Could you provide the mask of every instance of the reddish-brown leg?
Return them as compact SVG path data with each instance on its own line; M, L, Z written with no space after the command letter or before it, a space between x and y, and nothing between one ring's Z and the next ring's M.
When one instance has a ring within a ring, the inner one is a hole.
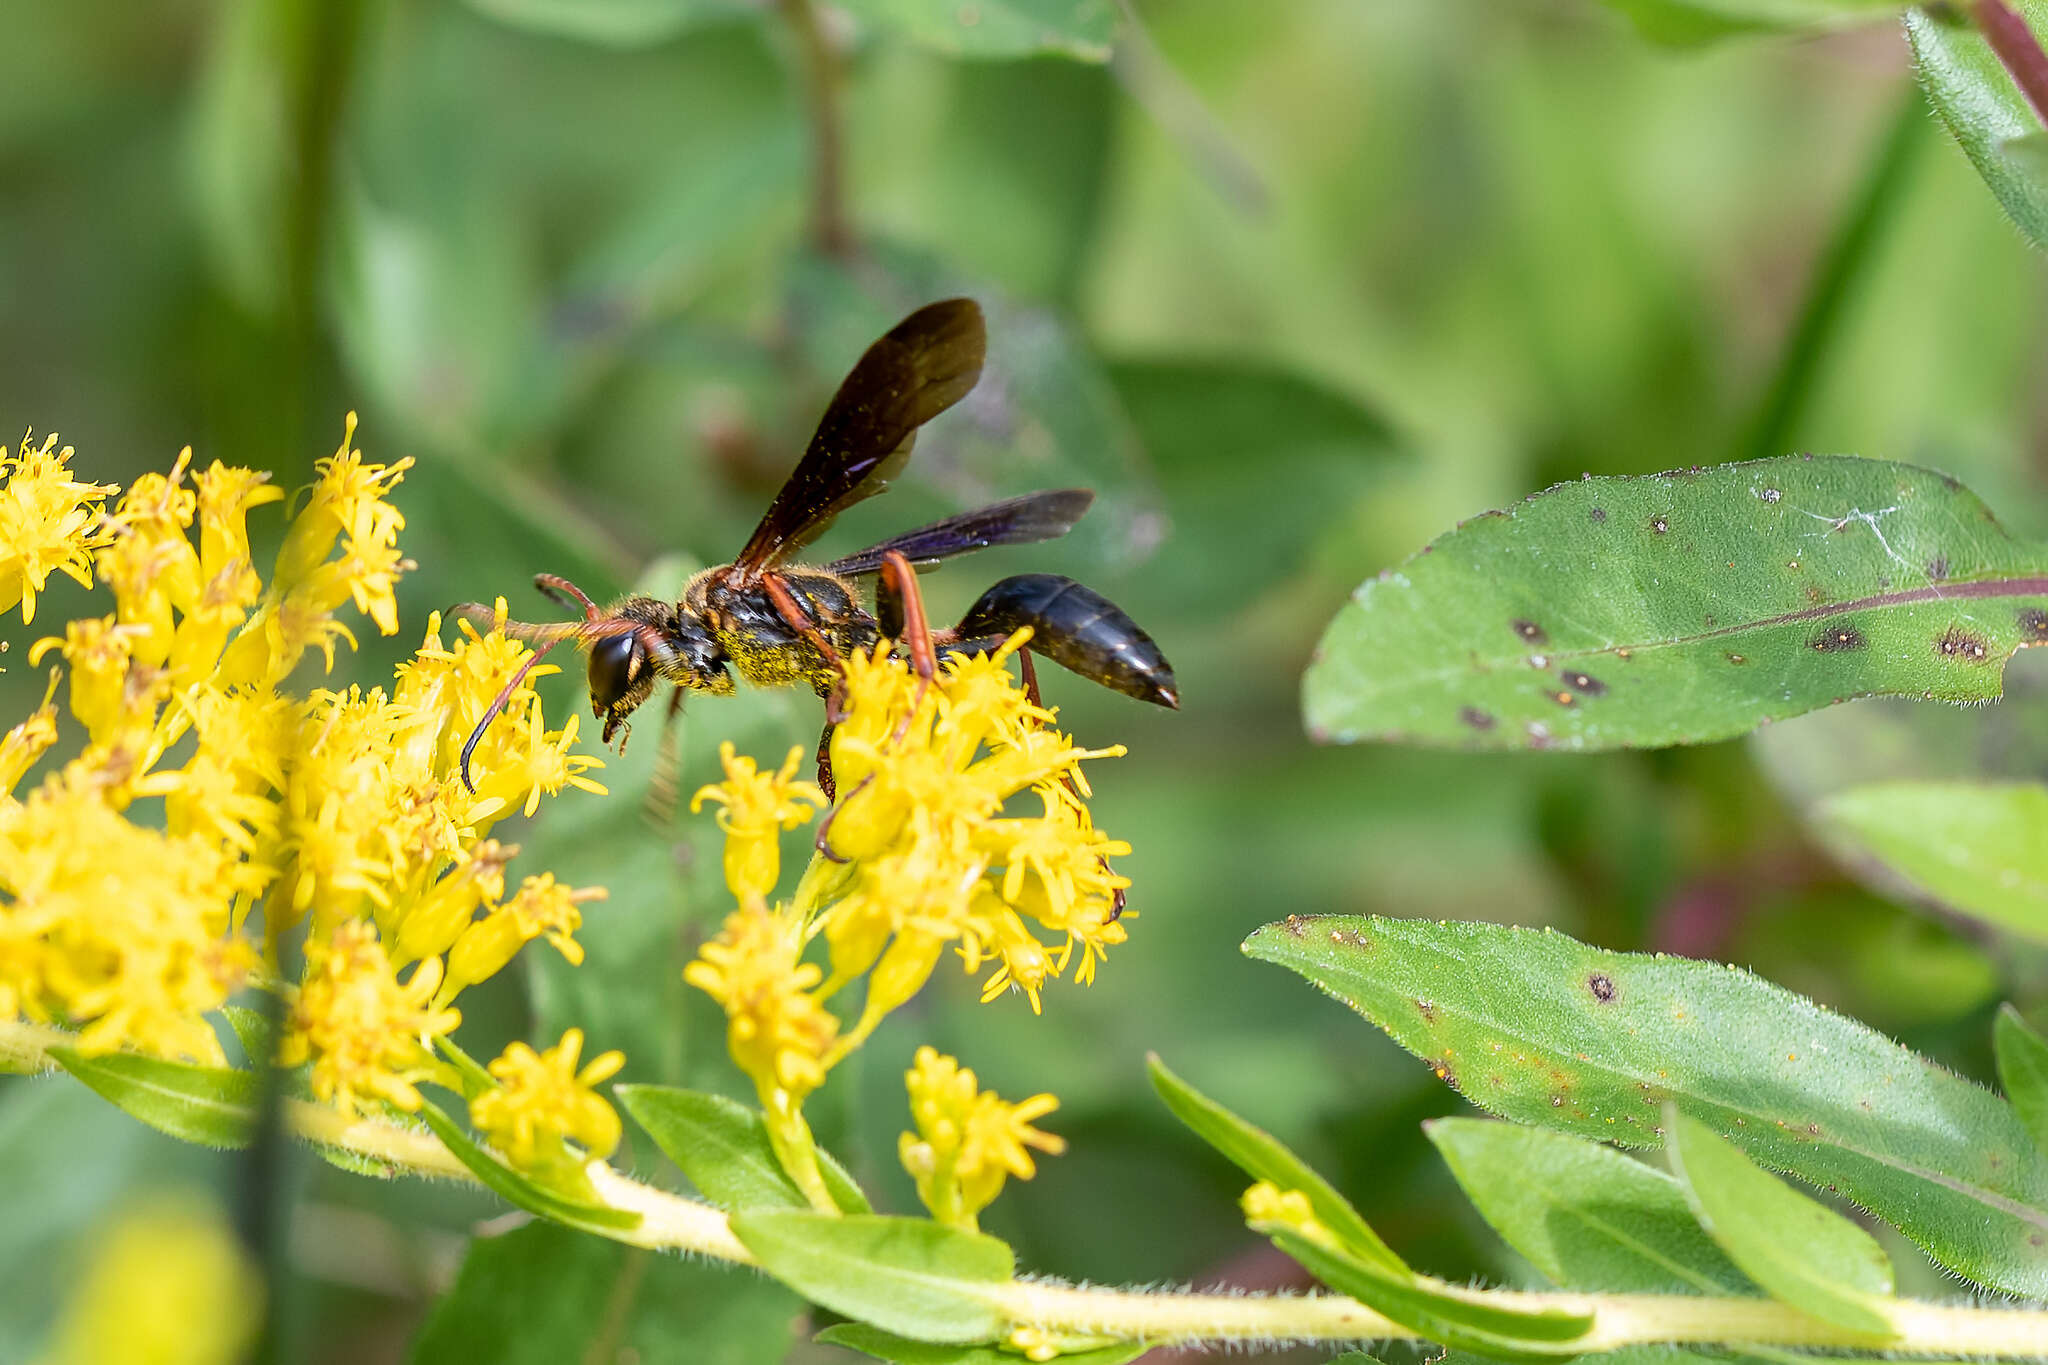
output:
M936 676L937 664L933 633L922 599L914 568L900 551L891 550L884 553L877 584L878 607L884 607L888 615L900 622L899 639L907 650L919 683L913 704L893 738L900 740L921 707Z
M583 609L586 620L597 620L603 612L580 588L561 576L543 573L535 576L535 586L546 595L564 606L571 604L563 601L564 596Z
M673 824L679 797L682 763L679 722L686 692L678 686L670 694L661 742L658 748L654 769L650 777L646 809L647 816L658 828Z
M777 574L769 573L762 576L762 586L785 623L815 648L830 667L838 668L840 664L837 652L812 618L797 601L784 580Z

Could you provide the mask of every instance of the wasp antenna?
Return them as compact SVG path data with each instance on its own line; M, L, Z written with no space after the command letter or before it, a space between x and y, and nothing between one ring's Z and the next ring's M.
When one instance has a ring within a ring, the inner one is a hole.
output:
M543 573L535 576L535 587L553 601L564 606L577 605L582 608L586 621L595 621L602 615L601 611L589 596L567 579L557 575Z
M465 742L460 755L460 772L466 788L473 796L476 791L470 772L472 754L490 725L506 708L511 697L519 686L550 651L567 636L562 636L548 641L532 653L499 692Z

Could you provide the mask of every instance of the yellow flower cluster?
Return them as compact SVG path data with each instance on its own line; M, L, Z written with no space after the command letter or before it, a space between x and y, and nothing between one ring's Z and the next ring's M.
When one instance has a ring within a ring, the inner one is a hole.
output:
M524 1043L514 1042L488 1068L501 1085L471 1102L471 1119L515 1165L528 1170L580 1169L580 1161L564 1148L563 1139L574 1139L592 1159L608 1158L622 1137L621 1121L610 1105L593 1088L615 1075L625 1063L624 1054L615 1050L600 1055L578 1069L585 1036L580 1029L570 1028L557 1046L538 1053Z
M290 521L267 582L252 566L248 513L284 497L258 472L215 465L193 473L188 450L168 474L139 477L110 509L92 510L118 490L73 482L51 442L0 462L0 525L10 537L0 561L0 601L29 611L48 572L96 573L114 598L112 614L72 622L29 652L63 659L69 712L83 732L83 750L22 796L14 792L60 735L52 700L0 739L0 1015L75 1026L84 1051L127 1049L218 1064L225 1058L206 1016L246 982L283 990L289 1006L279 1059L308 1065L315 1094L349 1111L379 1103L418 1108L417 1081L447 1074L429 1047L456 1025L455 995L501 970L525 943L543 935L575 962L582 905L603 894L532 875L508 898L505 869L518 849L489 837L497 820L568 787L603 791L586 773L599 760L573 752L577 722L548 731L532 686L522 686L472 758L478 789L470 793L456 773L461 745L529 650L494 629L443 642L438 618L389 689L316 690L302 699L280 689L309 652L332 664L335 642L356 639L335 613L350 605L386 635L397 632L400 513L385 499L411 461L374 465L352 448L354 419ZM309 918L303 983L293 988L273 980L279 935Z
M75 482L67 466L74 453L69 445L57 450L53 434L36 447L25 433L17 454L10 455L0 446L0 616L21 605L24 625L33 622L36 597L52 572L62 572L88 588L93 554L108 543L109 533L100 525L96 506L119 489L114 486Z
M1081 749L1053 727L1054 713L1032 703L1006 665L1029 636L1022 632L994 653L950 659L927 684L885 645L844 660L839 720L829 747L840 797L819 825L815 855L788 903L771 905L780 875L779 838L825 804L818 788L796 780L800 750L771 774L724 746L725 781L700 790L692 807L716 800L726 841L725 874L740 905L684 974L725 1008L730 1054L756 1085L785 1165L803 1166L809 1139L799 1109L832 1068L923 987L950 945L970 972L986 968L984 1002L1018 987L1037 1011L1044 982L1073 967L1076 980L1089 982L1107 947L1126 941L1118 894L1127 883L1108 864L1130 848L1097 832L1089 816L1081 761L1124 751ZM947 1186L948 1216L970 1223L1008 1173L1031 1173L1020 1146L997 1148L992 1135L965 1151L932 1157L931 1178ZM865 998L849 1025L826 1007L839 990L865 977ZM1049 1096L1002 1113L1032 1118L1050 1108ZM829 973L804 955L819 936L825 940ZM1035 814L1006 814L1013 796L1037 805ZM1034 923L1058 937L1047 943L1030 927Z
M1057 1109L1057 1099L1045 1093L1014 1104L1004 1102L992 1091L980 1091L974 1071L961 1069L956 1059L920 1046L906 1080L912 1117L918 1131L901 1133L898 1152L905 1169L913 1176L920 1199L938 1222L975 1231L979 1212L995 1199L1009 1176L1029 1180L1036 1172L1030 1148L1056 1155L1065 1149L1064 1139L1032 1127L1032 1122Z

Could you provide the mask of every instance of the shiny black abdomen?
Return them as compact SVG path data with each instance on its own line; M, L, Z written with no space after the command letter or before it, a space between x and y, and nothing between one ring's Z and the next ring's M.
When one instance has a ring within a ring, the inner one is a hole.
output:
M1070 578L1048 574L1026 574L1003 579L985 591L961 621L957 634L963 639L997 638L1026 626L1032 629L1031 651L1096 682L1136 698L1171 707L1178 707L1177 687L1172 668L1154 641L1122 610L1095 591Z

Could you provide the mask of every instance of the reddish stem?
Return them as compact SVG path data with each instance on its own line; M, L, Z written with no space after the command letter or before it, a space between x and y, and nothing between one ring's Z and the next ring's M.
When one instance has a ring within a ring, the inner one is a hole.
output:
M1975 14L1977 25L1999 60L2025 96L2039 119L2048 125L2048 54L2025 21L2003 0L1975 0Z

